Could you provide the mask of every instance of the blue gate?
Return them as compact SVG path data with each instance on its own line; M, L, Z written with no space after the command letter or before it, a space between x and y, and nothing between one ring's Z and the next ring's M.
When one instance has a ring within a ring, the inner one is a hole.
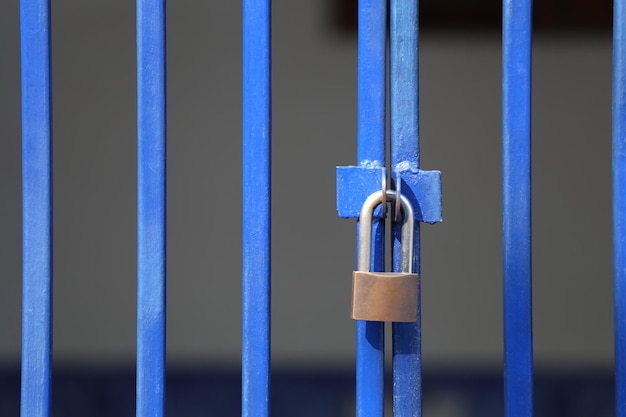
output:
M385 187L409 197L416 210L414 270L420 272L420 224L441 222L441 181L439 172L420 170L418 91L418 1L396 0L359 0L358 133L357 167L337 167L337 210L340 217L357 219L364 199ZM50 0L21 0L23 173L23 314L21 409L22 417L45 417L50 415L52 339L52 184L51 173ZM165 0L137 0L138 160L138 285L136 413L140 416L163 416L165 389L166 151ZM533 357L531 304L531 0L504 0L503 7L503 267L504 298L505 405L507 417L533 415ZM260 417L270 416L271 124L271 9L269 0L243 0L243 295L242 415ZM626 82L626 10L621 0L614 2L613 179L616 415L626 416L625 313L626 229ZM420 310L416 323L393 323L393 399L395 416L422 416ZM384 416L384 324L377 322L357 321L357 391L356 416ZM372 270L384 270L385 214L378 210L374 227ZM400 229L392 223L394 271L400 268ZM387 156L386 127L387 78L390 86L390 152ZM389 51L387 51L387 20L389 15ZM387 54L391 62L387 77Z

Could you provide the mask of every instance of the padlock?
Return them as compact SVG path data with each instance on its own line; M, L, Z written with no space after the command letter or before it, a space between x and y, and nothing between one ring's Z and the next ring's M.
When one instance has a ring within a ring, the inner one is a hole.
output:
M373 211L380 204L384 204L383 191L377 191L368 197L363 205L360 215L360 220L358 254L358 271L353 272L352 318L356 320L362 320L388 322L415 322L417 318L417 306L419 282L419 275L412 273L413 254L414 214L410 202L404 195L400 196L403 219L401 233L401 272L370 272L371 258L372 223ZM396 199L398 194L393 190L386 190L386 196L390 199Z

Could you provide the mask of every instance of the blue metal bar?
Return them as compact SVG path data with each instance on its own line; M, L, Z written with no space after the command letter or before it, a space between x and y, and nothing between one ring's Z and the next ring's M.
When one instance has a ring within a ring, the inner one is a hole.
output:
M358 15L358 140L357 158L360 166L385 167L386 87L386 25L387 7L386 0L360 0ZM357 346L356 363L356 417L382 417L384 412L384 322L356 321L356 342ZM372 270L384 270L384 218L372 221ZM357 234L359 229L359 224L357 220Z
M271 0L243 0L243 229L242 318L242 417L269 417L270 381L270 338L271 240Z
M358 141L357 158L360 165L382 167L386 165L385 159L386 95L386 27L387 6L385 0L359 0L359 11L358 20L359 24L358 41Z
M411 169L416 171L419 166L419 114L418 107L419 103L418 68L418 0L391 0L390 29L390 59L391 139L391 166L393 171Z
M391 121L391 166L393 171L399 172L407 170L417 172L419 165L418 52L418 0L391 0L390 33ZM421 318L420 303L418 298L417 322L413 323L392 323L393 343L394 417L418 417L422 414L421 391ZM393 227L393 260L395 272L400 270L401 252L400 248L401 230L400 225ZM415 222L413 271L420 274L420 229L419 222ZM398 177L396 189L401 181Z
M506 417L532 416L533 410L533 392L532 294L531 287L532 278L531 261L531 68L532 0L504 0L503 7L503 258L505 401Z
M165 0L137 0L137 58L138 90L138 286L136 415L142 417L161 417L164 413L165 376L166 274L166 99Z
M614 303L615 345L616 406L616 417L626 417L626 268L626 9L624 0L614 0L613 62L613 191L613 229L614 251Z
M50 398L52 343L52 176L51 121L50 48L50 0L21 0L22 112L23 238L23 290L22 323L21 417L45 417L50 415Z

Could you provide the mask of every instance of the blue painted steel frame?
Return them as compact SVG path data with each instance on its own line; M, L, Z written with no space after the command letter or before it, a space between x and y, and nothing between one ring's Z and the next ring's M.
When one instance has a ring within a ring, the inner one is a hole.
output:
M385 140L386 114L386 23L387 9L386 0L359 0L358 60L358 139L357 156L360 167L374 168L372 183L382 189L386 153ZM384 322L356 321L356 417L382 417L384 412ZM372 259L371 270L377 271L384 270L384 219L372 221ZM359 224L357 220L357 234L359 229ZM379 169L381 174L375 174Z
M243 209L242 338L242 417L269 417L270 377L270 342L271 236L271 0L243 0Z
M507 417L531 416L533 412L533 373L531 235L531 50L532 28L532 0L505 0L503 4L503 264L505 379L505 405Z
M23 234L23 290L22 323L21 417L47 417L50 413L50 400L52 340L52 177L50 43L50 0L21 0L22 110Z
M166 274L166 75L165 0L137 0L137 65L138 87L138 300L137 333L137 386L136 415L143 417L162 417L164 412L165 376Z
M390 14L390 34L391 122L391 165L397 188L405 172L418 172L419 163L418 50L418 0L392 0ZM421 389L421 312L418 291L418 304L417 321L413 323L393 323L393 375L394 417L418 417L422 415ZM398 224L393 229L393 261L394 271L400 271L401 252L400 248L401 230ZM415 221L413 264L413 271L420 274L420 223Z
M615 343L616 409L616 417L626 417L626 270L626 8L624 0L614 0L613 71L613 204L614 274L614 309Z

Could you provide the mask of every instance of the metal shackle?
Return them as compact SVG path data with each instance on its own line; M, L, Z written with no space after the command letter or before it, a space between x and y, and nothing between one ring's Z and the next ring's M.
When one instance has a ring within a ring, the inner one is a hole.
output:
M385 201L383 197L383 190L372 193L365 201L360 212L359 242L358 249L358 271L370 271L371 257L372 220L374 209ZM413 263L414 216L414 212L411 204L407 197L400 195L401 208L403 216L401 232L401 272L408 273L412 273ZM397 192L394 190L386 190L386 197L392 199L397 199Z

